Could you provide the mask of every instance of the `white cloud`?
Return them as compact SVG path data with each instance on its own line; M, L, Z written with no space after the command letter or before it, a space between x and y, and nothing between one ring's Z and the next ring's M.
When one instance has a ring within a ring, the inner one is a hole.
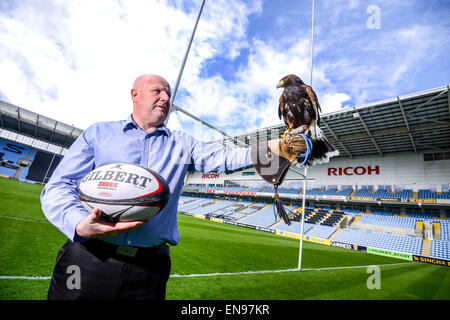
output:
M298 72L298 74L306 73L308 66L304 56L306 52L304 48L308 46L308 41L301 41L285 50L282 46L277 47L258 39L253 39L247 65L241 66L236 75L235 80L226 82L221 77L213 77L209 79L203 79L200 84L188 86L191 96L184 101L186 105L192 113L202 116L209 116L216 115L220 125L225 126L238 122L247 130L256 128L256 122L261 122L259 126L267 126L281 123L277 116L278 99L282 90L276 90L276 83L286 74Z
M134 78L143 73L154 73L161 74L174 85L199 8L194 8L188 13L181 10L183 3L176 3L177 7L169 6L166 1L125 1L97 0L93 1L67 1L19 2L14 4L12 11L0 13L0 86L4 95L12 103L84 129L94 122L125 118L131 111L129 91ZM204 10L182 79L181 88L191 83L198 86L201 67L207 59L219 54L235 58L241 47L246 45L243 39L247 22L247 15L260 10L260 2L249 5L239 1L220 0L206 3Z
M322 113L329 113L342 110L342 108L348 107L343 103L350 100L351 98L348 94L344 93L326 93L323 97L321 101L321 105Z
M0 73L9 75L0 79L0 86L11 102L61 121L84 128L96 121L105 121L125 118L131 110L129 95L129 88L136 75L149 72L163 75L174 85L198 10L194 5L187 14L182 10L184 3L180 1L171 6L162 1L97 1L63 2L46 1L44 7L38 7L30 2L19 3L14 11L2 16L0 42L8 45L1 46ZM212 123L221 128L232 126L235 133L283 123L277 116L278 99L282 90L276 90L275 85L281 77L289 73L296 73L309 82L309 34L303 38L288 38L273 42L256 39L247 40L246 32L251 14L261 12L262 2L220 1L206 3L183 75L175 103L197 116L210 118ZM201 71L208 59L219 56L234 60L241 52L244 47L249 49L248 63L237 70L234 81L226 81L220 76L202 77ZM313 75L318 83L327 83L325 73L318 67ZM181 129L183 119L175 116L169 124Z
M388 78L388 82L391 87L396 87L399 82L405 80L405 77L409 71L413 71L418 68L416 67L429 61L433 61L442 50L448 50L445 43L448 45L450 39L448 30L441 30L438 28L427 25L412 25L412 26L400 29L388 36L387 37L386 42L398 45L402 50L394 56L394 67ZM436 37L436 34L440 34L440 37ZM446 41L441 41L445 39L446 37Z
M135 77L144 73L160 73L174 86L201 1L123 0L69 1L44 0L12 2L12 11L0 11L0 86L2 96L12 103L84 129L94 122L126 118L131 111L129 91ZM263 1L215 0L206 3L183 75L175 103L181 107L222 129L229 128L229 134L236 134L282 123L277 115L278 101L281 91L274 87L283 75L294 73L300 76L306 83L310 83L310 29L277 36L248 38L249 24L252 14L261 17ZM389 8L386 2L381 2L383 18L381 32L369 34L365 26L365 3L354 0L349 3L341 0L337 5L326 2L318 6L316 25L315 59L313 85L321 103L323 114L347 107L364 103L404 93L398 88L404 88L409 73L437 57L448 42L448 30L427 24L406 24L397 29L387 30ZM232 62L248 51L248 55L232 74L217 74L205 76L204 72L209 62L216 58ZM174 114L169 123L174 128L186 128L186 116Z
M292 73L299 75L306 83L310 83L310 40L308 35L304 37L284 39L277 42L252 39L247 64L241 66L237 72L234 80L226 82L221 77L213 77L209 79L203 79L200 86L193 83L189 88L191 95L184 100L186 107L192 113L201 117L216 116L216 124L222 128L239 124L241 128L237 130L230 130L229 134L240 134L263 127L278 125L284 122L278 118L278 104L282 89L276 89L276 85L283 76ZM324 112L335 110L350 98L347 94L338 92L333 88L329 88L330 82L326 75L326 70L321 66L317 66L314 70L314 88L321 88L316 91L320 101L326 98Z

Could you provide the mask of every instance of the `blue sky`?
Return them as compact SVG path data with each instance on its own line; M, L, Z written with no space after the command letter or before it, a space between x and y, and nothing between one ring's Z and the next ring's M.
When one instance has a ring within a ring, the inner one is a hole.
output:
M83 129L95 122L123 119L131 112L130 87L136 76L145 73L161 74L174 86L201 1L111 0L82 1L32 0L0 1L0 99ZM227 0L207 0L180 84L176 104L232 135L282 123L277 116L278 97L282 92L274 87L281 77L290 73L298 74L306 83L310 82L311 1L295 1L259 0L249 1ZM318 95L324 114L359 105L450 84L450 1L340 0L336 1L315 1L315 27L313 87ZM184 129L205 140L219 137L181 114L173 112L168 125L175 129Z

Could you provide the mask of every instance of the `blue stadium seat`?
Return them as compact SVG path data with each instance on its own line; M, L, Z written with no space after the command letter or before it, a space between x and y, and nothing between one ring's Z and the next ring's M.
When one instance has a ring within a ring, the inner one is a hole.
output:
M450 199L450 192L447 192L437 193L430 190L424 189L420 189L418 193L418 198L421 199Z
M292 221L291 225L288 225L282 222L273 227L273 229L283 231L299 234L301 233L301 222L297 221ZM306 223L304 223L304 234L310 230L314 225Z
M438 240L434 240L433 242L432 240L431 252L431 256L436 258L445 259L450 259L450 242L448 241Z
M390 250L399 252L403 252L420 255L422 246L422 238L416 237L385 234L360 231L358 230L344 229L338 234L334 240L336 241L364 246Z
M408 199L412 198L413 193L411 189L406 189L399 192L389 192L383 188L379 188L375 192L371 192L365 189L361 189L356 192L355 195L357 197L381 198L386 199Z
M317 225L313 225L313 227L305 233L308 236L316 237L324 239L328 239L337 229L337 228L329 226Z
M14 177L21 167L19 162L26 159L27 157L31 156L28 160L32 162L36 153L35 150L27 146L22 145L18 143L0 139L0 161L2 165L0 167L0 174L9 176ZM25 181L28 173L28 167L23 167L20 174L17 178Z
M251 225L259 226L264 227L268 227L272 225L279 220L276 218L274 210L275 208L273 204L271 204L266 207L255 213L251 214L251 215L240 220L239 221L239 222Z

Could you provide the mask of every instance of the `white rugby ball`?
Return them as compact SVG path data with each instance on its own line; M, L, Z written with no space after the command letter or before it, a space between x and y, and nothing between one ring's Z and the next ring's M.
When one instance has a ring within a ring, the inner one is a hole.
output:
M170 190L166 181L157 173L152 170L136 164L126 163L113 163L96 168L87 174L81 181L78 190L79 199L85 208L91 213L95 207L101 209L104 216L114 221L135 220L145 220L150 218L158 213L164 208L168 201L170 196Z

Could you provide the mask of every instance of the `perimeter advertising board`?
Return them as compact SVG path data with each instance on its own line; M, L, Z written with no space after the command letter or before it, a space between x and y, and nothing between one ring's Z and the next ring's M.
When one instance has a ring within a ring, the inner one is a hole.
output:
M330 245L336 247L338 247L350 250L365 252L367 252L367 247L354 244L345 243L336 241L331 241Z
M412 256L413 260L413 261L418 262L426 263L430 264L443 266L450 267L450 260L440 259L436 258L426 257L414 255Z
M374 248L368 247L367 249L367 253L385 256L394 258L401 259L405 260L412 261L412 254L403 252L399 252L385 249Z

